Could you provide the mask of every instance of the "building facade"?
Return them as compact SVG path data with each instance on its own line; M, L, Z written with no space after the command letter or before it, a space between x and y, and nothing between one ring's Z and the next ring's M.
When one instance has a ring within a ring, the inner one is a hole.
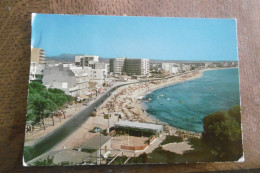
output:
M90 68L72 67L68 67L64 66L61 64L62 65L54 66L50 66L46 67L43 73L43 78L42 80L44 85L48 88L57 88L63 90L65 93L70 95L74 97L80 96L89 94L88 93L88 91L89 81L91 77L90 71L91 69Z
M150 66L149 63L149 59L126 59L125 62L125 67L124 69L127 75L142 75L142 76L150 74L149 73Z
M44 65L42 64L37 64L36 62L32 62L31 60L30 65L30 69L29 82L34 81L42 82L43 75Z
M183 72L191 70L191 66L190 65L182 64L180 66L180 70L185 71Z
M125 73L128 75L140 75L145 76L143 75L148 75L150 71L150 63L149 59L139 59L121 58L117 58L113 59L110 59L110 72L112 72L116 75L122 75L120 74Z
M150 71L150 60L148 59L141 59L141 75L149 75Z
M122 58L118 58L110 59L110 72L114 73L116 75L120 75L124 72L124 68L125 60L127 58L120 57Z
M94 68L96 62L97 64L99 61L99 56L93 55L85 55L83 56L75 56L75 65L77 66L81 66L81 67L85 66Z
M179 70L179 68L177 64L175 63L162 63L162 69L166 72L168 72L172 74L176 74Z
M127 75L141 75L141 59L126 59L125 64L125 71Z
M43 49L39 48L32 48L31 53L31 61L36 63L37 64L44 64L45 62L45 51Z
M45 51L43 49L39 48L32 48L31 50L31 54L30 69L29 82L34 81L42 82L44 66L45 66Z

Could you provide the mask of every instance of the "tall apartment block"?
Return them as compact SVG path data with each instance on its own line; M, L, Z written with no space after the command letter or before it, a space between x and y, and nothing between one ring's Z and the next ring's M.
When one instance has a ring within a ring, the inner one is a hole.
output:
M41 82L42 80L44 67L45 65L45 51L43 49L39 48L32 48L31 51L31 55L30 70L29 81L36 81Z
M148 75L149 73L149 65L150 67L149 63L149 59L126 59L125 62L125 71L127 75Z
M31 61L37 64L44 64L45 62L45 51L43 49L39 48L32 48L31 53Z
M116 58L114 59L110 59L110 72L112 72L115 74L121 74L125 72L128 75L148 75L149 73L150 67L149 63L149 59L138 59L120 58Z
M115 74L122 74L124 71L124 67L125 59L127 58L113 58L115 59L110 59L110 72L113 72Z

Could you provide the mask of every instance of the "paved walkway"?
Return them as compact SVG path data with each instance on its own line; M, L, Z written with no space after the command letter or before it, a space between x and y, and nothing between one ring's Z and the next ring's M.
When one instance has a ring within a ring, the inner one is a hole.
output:
M34 128L34 131L27 134L26 135L25 139L26 141L26 145L32 145L35 141L36 140L51 132L56 129L67 121L79 112L88 106L83 105L83 103L77 103L73 105L71 105L65 109L66 113L65 112L66 119L64 119L62 115L61 119L61 123L58 117L54 117L55 125L53 126L52 118L49 117L45 119L45 122L46 130L43 130L42 124L38 125L37 124ZM89 101L89 105L93 104L94 103L101 97L107 94L108 91L114 87L119 86L124 84L128 85L129 84L137 82L135 81L132 81L128 82L115 82L113 86L106 88L106 89L103 93L99 93L96 98Z
M147 154L153 152L153 150L157 148L157 146L158 148L160 144L166 139L166 135L168 135L166 133L162 133L162 135L156 139L157 140L153 142L145 151Z
M51 117L45 118L45 122L46 130L43 130L42 124L37 125L34 127L34 131L27 134L26 134L25 138L26 142L29 142L26 140L34 140L39 138L43 136L48 133L49 133L57 128L61 125L63 124L72 117L78 112L84 109L87 106L85 106L81 103L76 103L78 104L71 105L67 108L64 110L66 111L65 115L66 119L65 120L63 116L59 118L61 119L57 118L59 117L54 117L54 120L55 124L53 127L53 122ZM31 143L27 143L29 145L31 145Z
M153 142L155 143L153 143L144 151L135 151L137 152L131 151L123 150L123 154L124 155L128 157L135 157L133 156L137 157L141 154L145 152L146 153L148 154L149 153L153 152L154 150L155 149L160 146L161 143L166 139L166 135L168 135L167 133L163 133L161 136L156 139L157 140ZM116 156L118 153L122 151L122 150L118 149L115 149L111 151L111 155L114 156Z

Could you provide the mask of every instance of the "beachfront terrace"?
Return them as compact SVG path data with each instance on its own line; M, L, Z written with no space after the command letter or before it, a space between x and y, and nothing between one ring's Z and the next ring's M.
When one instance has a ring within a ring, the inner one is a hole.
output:
M146 142L149 138L150 137L142 137L136 136L132 136L125 134L127 135L122 135L114 136L112 140L111 141L111 146L114 150L115 149L121 150L122 148L122 146L144 146Z
M113 149L119 149L137 151L145 150L151 143L155 140L159 133L161 133L163 129L163 127L164 126L151 123L145 123L126 121L122 121L115 123L115 132L114 137L111 143L113 145L111 145Z

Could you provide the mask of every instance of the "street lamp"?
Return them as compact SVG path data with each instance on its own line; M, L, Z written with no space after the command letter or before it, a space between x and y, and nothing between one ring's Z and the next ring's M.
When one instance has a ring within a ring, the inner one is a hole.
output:
M108 103L108 122L107 135L109 132L109 126L110 128L109 123L109 117L110 119L109 113L110 107L110 103Z

